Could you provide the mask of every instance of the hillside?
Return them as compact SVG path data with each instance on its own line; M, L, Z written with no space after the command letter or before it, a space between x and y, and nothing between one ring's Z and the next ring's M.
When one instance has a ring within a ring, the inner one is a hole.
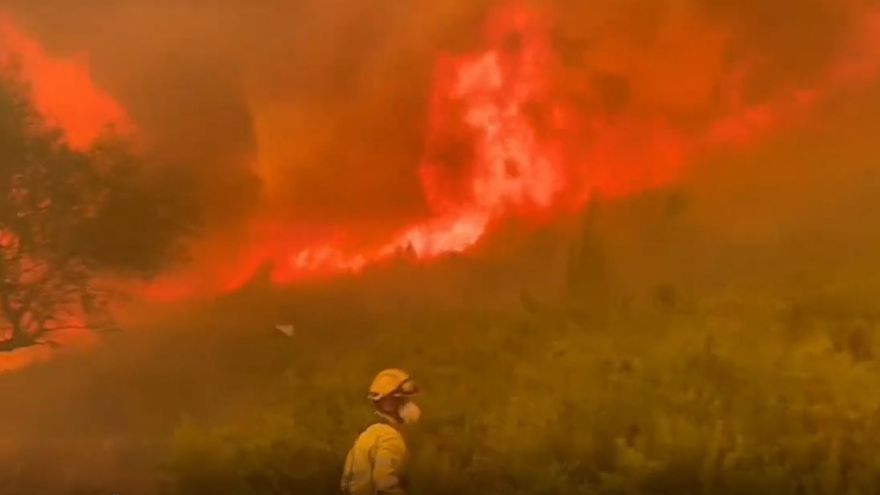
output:
M871 212L879 189L870 131L841 138L833 133L816 138L808 153L796 140L782 141L765 151L707 164L681 186L614 202L597 202L591 211L532 234L510 226L477 253L424 265L397 264L379 267L361 276L279 289L262 282L221 300L137 309L127 332L109 336L100 347L0 377L0 445L0 493L238 494L334 493L343 454L370 416L364 388L375 370L392 365L411 369L423 388L424 421L411 436L413 493L797 493L802 494L877 493L879 465L872 454L880 446L878 353L880 230ZM295 324L296 334L287 339L274 326ZM845 174L828 166L836 160L846 160Z

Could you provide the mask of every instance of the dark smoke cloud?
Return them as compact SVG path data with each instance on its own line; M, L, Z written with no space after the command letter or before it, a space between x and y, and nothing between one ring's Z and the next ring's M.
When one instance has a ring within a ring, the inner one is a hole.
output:
M95 79L124 104L141 129L152 150L171 166L188 168L204 182L203 198L225 216L253 205L257 195L255 178L245 166L255 150L249 112L244 102L237 64L229 62L229 45L235 34L229 31L229 39L215 34L221 26L235 26L231 13L213 9L203 11L197 17L192 9L169 3L137 2L94 2L73 6L68 2L23 2L10 6L13 12L54 54L65 55L85 51L89 55Z
M97 80L125 104L154 150L175 165L193 169L204 182L207 204L220 218L255 207L262 192L276 199L272 207L284 206L300 218L328 220L392 214L402 208L418 208L421 200L415 172L419 159L426 102L435 53L451 48L463 38L473 39L483 8L479 5L462 7L451 1L417 3L333 1L221 1L212 3L134 0L73 3L61 0L37 2L11 0L2 3L56 55L88 51ZM273 169L271 184L259 184L259 161Z
M89 53L96 80L126 105L152 151L171 165L191 170L201 180L203 202L216 224L233 224L263 207L295 221L332 223L386 221L422 214L425 207L417 175L424 144L429 92L437 54L479 49L483 22L493 3L488 1L424 0L414 2L334 0L219 0L214 2L138 0L71 2L67 0L2 0L0 8L8 9L55 54ZM561 63L555 78L560 95L582 112L633 116L659 114L684 126L707 122L722 109L724 86L737 71L745 71L743 94L747 102L771 98L783 87L810 86L838 56L865 6L857 0L790 0L771 2L757 0L617 1L544 0L531 3L551 20L554 49Z

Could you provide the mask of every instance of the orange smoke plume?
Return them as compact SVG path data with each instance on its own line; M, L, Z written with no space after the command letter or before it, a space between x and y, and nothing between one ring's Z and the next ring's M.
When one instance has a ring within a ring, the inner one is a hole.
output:
M482 50L438 57L430 99L423 160L418 169L429 216L388 233L384 242L360 240L354 231L303 229L265 215L252 225L250 246L221 265L235 267L172 277L150 287L147 294L159 300L174 300L195 295L234 292L250 281L262 267L268 267L272 282L281 285L328 276L356 273L404 254L425 262L475 247L494 226L508 221L546 222L562 213L578 211L597 193L609 199L675 183L699 157L720 148L749 146L794 126L809 115L811 109L830 96L876 78L880 55L874 42L880 34L877 12L871 11L847 43L847 50L817 79L796 87L782 86L758 103L743 98L744 87L753 74L748 58L726 67L721 62L730 36L722 30L716 32L695 14L686 12L660 37L656 60L618 48L607 50L618 58L587 61L599 67L610 63L642 98L633 108L611 113L596 102L614 81L597 84L564 80L564 68L550 37L551 17L518 6L499 9L487 22ZM687 47L694 32L706 38L704 48L687 50L694 74L666 73L662 53ZM709 116L683 125L671 109Z
M835 95L875 80L880 66L878 10L864 10L837 57L815 78L780 83L757 98L747 94L750 83L761 77L760 55L740 50L734 58L729 55L739 35L686 1L657 27L653 46L644 46L614 32L598 33L587 50L572 50L559 40L566 19L551 9L544 11L516 6L501 7L488 18L478 49L438 56L430 89L421 163L416 164L426 211L407 223L377 228L296 224L267 206L225 244L238 244L237 249L218 249L216 238L193 246L196 265L186 272L171 274L144 290L154 299L167 300L237 291L265 268L277 285L341 274L353 274L404 254L425 262L468 250L483 241L495 226L514 220L537 224L580 209L597 193L610 199L676 183L701 156L719 149L751 146L808 118L815 108ZM86 55L63 58L53 57L5 16L0 19L0 61L16 65L32 87L35 105L48 121L63 129L72 147L85 148L109 127L130 127L124 108L94 84Z
M62 130L69 145L75 149L86 149L106 131L127 132L131 129L130 119L120 104L96 85L91 76L88 56L83 53L65 57L58 57L48 54L42 45L15 24L10 16L0 13L0 67L17 71L19 76L29 85L33 104L48 124Z

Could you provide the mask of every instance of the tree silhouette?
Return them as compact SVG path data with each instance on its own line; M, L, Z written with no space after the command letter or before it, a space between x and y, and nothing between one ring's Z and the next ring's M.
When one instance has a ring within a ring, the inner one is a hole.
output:
M181 241L193 224L192 208L183 202L183 182L169 176L166 170L145 168L123 142L110 138L82 153L67 146L61 133L47 125L30 105L26 88L13 77L0 78L0 352L40 344L53 344L48 335L55 331L73 327L99 329L107 326L105 307L112 293L105 281L129 277L150 277L180 254Z

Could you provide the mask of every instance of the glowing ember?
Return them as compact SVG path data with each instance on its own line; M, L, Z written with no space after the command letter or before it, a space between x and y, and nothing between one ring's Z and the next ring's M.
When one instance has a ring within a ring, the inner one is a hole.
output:
M91 76L88 59L84 54L62 58L50 56L39 42L30 37L13 23L10 17L0 14L0 67L15 67L31 88L34 105L50 125L56 126L63 131L70 146L77 149L86 149L106 131L111 128L119 132L127 132L131 126L128 116L120 104L96 86Z

